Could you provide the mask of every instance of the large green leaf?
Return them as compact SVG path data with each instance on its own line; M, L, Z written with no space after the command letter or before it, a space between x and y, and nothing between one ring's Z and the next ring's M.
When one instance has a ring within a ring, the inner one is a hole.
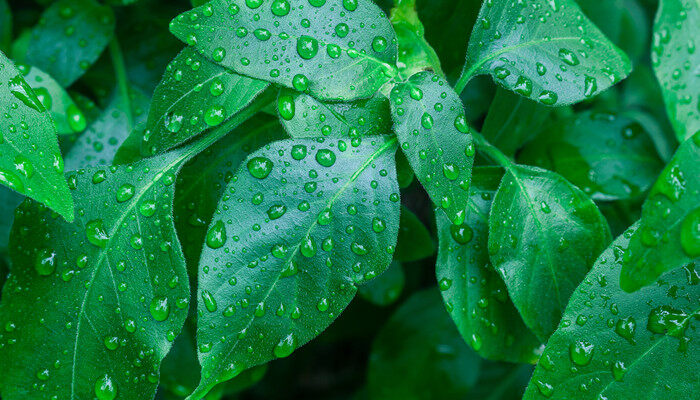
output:
M416 10L416 0L398 0L392 9L390 18L392 25L396 32L399 49L398 65L401 75L406 78L411 76L418 72L426 70L431 70L444 77L438 55L425 38L425 29Z
M444 302L461 335L479 355L487 359L532 363L537 359L537 350L541 347L540 343L525 325L509 297L503 280L491 266L488 251L488 223L491 204L503 172L498 168L480 167L474 169L473 185L470 190L465 222L459 225L454 225L441 213L436 214L440 248L436 265L436 275Z
M552 170L558 173L596 200L615 200L637 198L651 186L663 167L650 136L639 123L625 116L609 112L587 111L557 122L542 132L539 137L523 149L519 156L519 160L530 165L535 165Z
M407 82L398 84L391 93L392 116L394 120L394 128L400 142L401 148L415 172L417 178L422 183L431 199L443 210L454 223L463 222L467 198L464 194L468 192L475 150L464 113L464 108L458 95L442 78L432 72L421 72L411 77Z
M50 113L58 134L73 134L84 131L88 122L82 112L64 89L48 74L42 71L39 68L20 64L15 65L23 75L25 80L32 88L37 97L42 104Z
M520 147L532 139L538 134L550 115L552 109L506 90L499 88L489 108L480 133L492 144L508 156L513 156Z
M9 50L11 39L12 41L12 28L13 24L12 17L12 13L8 4L6 0L0 0L0 51L5 52Z
M578 399L582 400L615 399L684 399L696 397L697 386L700 379L700 354L697 318L699 312L700 278L694 264L666 273L656 285L646 287L633 294L629 294L620 289L621 258L636 225L616 240L599 258L586 278L573 294L559 327L550 339L525 395L524 399Z
M304 138L325 136L338 138L342 137L353 138L371 135L386 134L390 132L392 124L389 103L386 97L379 94L367 99L344 103L337 103L321 102L308 95L287 89L281 89L278 101L278 112L282 123L291 137L296 138Z
M454 399L468 398L467 395L477 382L481 360L464 342L457 332L444 307L436 289L420 291L410 297L396 312L378 334L373 343L368 369L368 387L371 400L409 400Z
M147 128L141 146L141 155L146 156L166 151L200 134L208 129L219 125L237 113L257 97L269 85L265 82L241 76L214 63L203 57L192 48L187 47L169 64L163 77L155 91L148 117Z
M70 170L76 170L90 166L107 165L111 164L118 149L130 134L128 126L129 114L133 117L134 123L139 124L146 122L147 110L150 99L133 87L129 94L129 101L124 103L123 94L119 91L114 91L109 102L97 119L91 122L85 131L77 140L65 157L66 168Z
M700 5L697 0L661 0L654 24L654 31L651 56L656 75L661 85L668 115L680 142L690 137L700 130L700 100L698 94L698 87L700 87L700 75L697 70L700 66L700 52L696 51L696 42L698 38L698 26L700 26Z
M505 282L512 300L526 324L543 343L556 328L570 296L586 274L598 255L610 243L610 232L606 221L590 198L577 188L556 173L533 167L514 165L508 168L495 196L489 220L488 247L491 261Z
M396 140L376 137L363 139L351 146L342 140L296 139L275 142L252 154L233 178L213 217L200 261L198 303L198 340L203 379L191 398L199 399L217 383L231 378L243 370L276 358L285 357L320 333L344 310L356 293L356 285L374 278L388 267L398 234L399 200L394 159Z
M603 35L594 24L587 19L574 0L535 0L525 1L503 0L484 1L470 38L466 64L458 89L459 93L468 79L478 74L491 74L500 85L521 95L548 105L562 105L574 103L594 96L627 76L632 69L628 57Z
M74 223L70 224L58 219L42 206L30 201L23 203L17 213L11 239L12 271L4 290L0 311L0 323L6 328L0 335L0 386L4 400L46 397L83 399L150 398L154 395L159 375L159 365L184 322L189 304L189 289L184 259L175 232L172 215L175 174L190 154L186 149L128 166L88 169L68 176L79 212Z
M37 67L49 74L63 87L67 87L83 75L88 68L95 62L106 47L114 34L115 18L111 7L100 5L96 0L58 0L49 6L43 14L37 25L33 28L26 53L20 56L20 61Z
M275 117L260 115L244 123L224 138L215 146L201 153L184 167L178 176L175 200L175 222L188 266L196 281L196 272L207 230L220 199L242 161L252 152L275 140L284 139L283 129Z
M316 1L300 3L288 0L275 0L268 2L257 0L216 0L180 15L171 24L171 32L181 40L195 47L206 57L238 73L307 92L320 99L351 100L370 97L395 74L394 67L397 57L397 40L390 23L381 10L370 0Z
M651 190L649 195L643 206L640 226L632 238L626 252L622 270L621 284L624 289L631 291L653 282L664 272L680 267L700 258L700 131L682 144L670 162L663 171Z
M63 174L64 166L58 145L56 133L50 114L39 100L18 69L0 52L0 106L4 115L0 120L0 183L47 205L71 222L73 218L73 201Z

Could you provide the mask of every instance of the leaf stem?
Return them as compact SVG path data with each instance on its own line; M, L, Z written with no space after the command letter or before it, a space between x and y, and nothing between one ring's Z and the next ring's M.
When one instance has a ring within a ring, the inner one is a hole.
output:
M124 110L123 110L127 117L127 126L128 132L131 132L134 124L133 115L129 93L129 89L128 80L123 55L116 36L109 42L109 50L117 82L117 89L119 90Z
M472 131L471 134L474 142L477 148L482 154L486 156L490 159L503 167L507 170L511 170L516 164L500 150L496 147L490 143L478 132Z

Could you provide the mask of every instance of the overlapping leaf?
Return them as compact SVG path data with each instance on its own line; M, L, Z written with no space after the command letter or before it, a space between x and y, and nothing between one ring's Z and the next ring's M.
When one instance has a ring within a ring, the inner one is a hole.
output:
M0 119L0 183L47 205L60 214L69 221L73 219L73 201L63 174L64 167L57 140L56 131L49 113L39 100L18 69L0 52L0 105L3 115Z
M639 123L623 115L607 112L588 112L581 113L560 121L549 127L535 140L528 145L518 157L521 162L546 168L558 173L596 200L616 200L636 198L649 189L663 167L650 136Z
M129 166L97 168L72 173L68 176L78 211L75 222L70 224L58 219L42 206L30 201L23 204L17 213L11 241L13 267L0 306L0 322L5 328L0 335L0 366L4 372L0 378L2 397L9 400L43 397L70 398L151 398L155 393L160 363L184 323L189 303L189 289L184 261L172 219L172 201L176 172L189 155L188 151L180 151Z
M639 228L631 239L623 264L621 282L623 289L632 291L653 282L664 272L683 266L700 258L700 132L681 145L652 188L647 199L643 204L642 215Z
M198 340L203 379L191 398L199 399L217 383L231 378L243 370L279 357L285 357L320 333L342 312L356 294L356 285L380 275L389 265L398 234L399 200L394 161L397 141L381 137L363 139L351 146L343 140L297 139L275 142L252 154L233 178L213 217L200 262L198 304Z
M419 180L423 185L431 198L448 216L455 224L463 221L467 198L464 194L468 191L475 151L464 113L464 108L459 97L447 83L436 74L429 72L422 72L411 77L407 82L398 84L391 92L391 105L395 131L400 143L401 148Z
M658 283L630 294L621 290L619 280L622 256L636 225L619 238L600 256L590 272L573 294L559 327L550 339L525 395L524 399L571 399L574 392L577 399L677 399L692 397L700 377L700 350L698 343L697 316L699 311L700 281L696 265L692 263L681 269L665 273Z
M540 342L525 325L509 297L503 280L491 266L488 251L488 224L491 204L502 175L501 169L480 167L474 169L474 177L467 205L465 223L455 226L443 214L437 213L438 236L440 245L436 267L436 275L443 300L462 337L480 355L488 359L530 363L536 360Z
M238 73L305 92L319 99L348 101L372 96L391 77L397 57L396 37L389 21L380 9L370 0L345 0L298 2L287 0L275 0L267 2L260 0L215 0L177 17L171 24L171 32L180 39L199 50L204 56Z
M700 66L700 52L696 51L696 44L700 22L700 5L697 1L689 0L661 0L655 21L651 56L656 75L662 87L662 91L668 115L678 138L681 142L690 137L700 130L700 99L698 95L698 87L700 87L700 74L698 70Z
M20 61L39 68L50 75L64 88L69 86L84 74L87 69L95 62L107 46L114 33L115 19L112 9L108 6L100 5L96 0L58 0L49 6L45 11L29 37L25 54L18 55Z
M440 60L437 54L427 41L425 37L425 29L419 17L416 7L416 0L403 0L395 2L395 6L391 11L390 19L393 27L396 32L399 48L398 66L400 72L403 77L407 78L418 72L426 70L431 70L444 77L441 67Z
M579 189L555 173L534 167L515 165L508 168L495 196L489 219L488 249L491 261L505 282L510 296L526 324L543 343L556 328L570 296L588 271L599 254L610 243L610 232L606 221L590 198Z
M462 90L468 79L478 74L490 74L500 85L521 95L548 105L566 105L590 98L626 77L632 69L628 57L603 35L598 29L582 12L574 0L491 0L484 2L470 37L467 59L458 91Z

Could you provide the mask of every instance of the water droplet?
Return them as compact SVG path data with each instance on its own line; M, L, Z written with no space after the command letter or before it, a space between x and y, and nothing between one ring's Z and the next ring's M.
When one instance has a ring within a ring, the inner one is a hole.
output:
M254 157L248 161L247 166L249 173L254 177L258 179L263 179L267 177L271 172L273 167L273 163L270 159L263 157Z
M151 300L149 309L151 314L156 321L165 321L168 317L170 312L170 308L168 298L159 296L160 297L155 297Z
M296 347L296 339L293 333L291 333L280 340L275 346L273 350L275 357L279 358L283 358L287 357L292 354Z
M215 299L212 294L208 290L204 290L201 295L206 309L210 312L215 312L217 309L217 303Z
M458 243L464 245L468 243L472 240L473 236L473 232L472 228L465 224L460 225L450 225L450 232L453 239Z
M297 38L297 52L301 58L307 60L311 59L317 55L318 51L318 41L314 38L305 35Z
M37 253L35 261L34 267L38 274L42 276L48 276L52 274L55 270L55 261L56 253L47 249L43 249Z
M125 202L129 200L133 197L135 192L135 188L133 185L129 184L123 184L117 191L116 198L119 203L121 203Z
M573 363L579 365L583 366L589 364L593 356L594 349L594 345L589 342L585 341L576 341L570 345L569 349L570 357Z
M95 395L98 400L114 400L117 396L117 388L110 376L106 374L98 379L95 383L94 388Z
M226 242L227 238L226 230L223 221L218 220L210 228L207 233L206 240L207 246L213 249L217 249L223 247Z
M96 219L88 222L85 229L87 238L90 243L96 246L104 248L109 240L109 236L104 228L102 219Z
M334 152L328 149L319 149L316 155L316 161L321 165L325 167L330 167L335 164L336 160L336 156Z

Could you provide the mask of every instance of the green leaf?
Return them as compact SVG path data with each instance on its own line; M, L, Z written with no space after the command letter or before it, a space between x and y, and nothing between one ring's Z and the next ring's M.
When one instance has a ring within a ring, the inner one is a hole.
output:
M633 294L629 294L620 289L621 257L637 224L617 239L599 258L586 278L573 294L560 326L550 339L525 395L524 400L543 399L571 399L574 392L576 399L678 399L692 397L700 378L697 322L700 277L694 264L665 274L663 279L655 285L646 287Z
M636 290L655 281L661 274L700 259L700 168L697 163L700 158L700 131L680 146L673 158L663 171L652 188L647 199L643 205L641 222L639 228L631 239L623 264L621 282L623 289L630 291Z
M416 293L400 306L379 333L373 342L368 369L368 387L371 400L395 400L452 399L468 398L467 395L477 382L481 360L464 342L456 330L446 311L436 290L425 290Z
M148 118L147 129L141 144L141 155L148 156L166 151L200 134L206 130L221 124L247 106L270 85L265 82L241 76L210 61L199 54L191 47L187 47L169 64L163 77L155 91Z
M404 206L402 206L400 220L399 235L395 253L394 254L394 259L403 262L408 262L417 261L429 257L435 253L436 248L430 233L428 229L413 212Z
M396 36L389 21L378 7L370 0L349 0L328 2L318 1L303 5L289 0L274 0L270 2L234 0L216 0L182 14L172 21L170 31L181 40L195 47L206 57L238 73L305 92L319 99L348 101L371 96L393 76L397 55Z
M124 102L123 96L119 90L114 91L107 106L96 120L92 121L83 134L79 137L66 156L65 160L66 168L70 170L76 170L90 166L111 165L117 150L130 134L128 127L129 114L134 115L136 125L146 122L147 110L150 99L138 90L132 87L129 96L129 103ZM127 103L131 110L125 109Z
M557 122L549 127L536 139L523 149L519 156L521 162L555 171L596 200L616 200L637 198L649 189L663 167L650 136L639 123L630 118L610 112L586 111Z
M401 262L393 261L384 273L383 273L376 278L358 287L358 294L364 299L373 304L380 306L388 306L396 302L402 293L405 285L405 275Z
M14 212L17 207L22 201L24 197L4 187L0 186L0 254L4 253L8 246L10 233L14 218ZM4 275L1 272L0 275Z
M691 137L700 130L700 99L698 99L698 87L700 87L700 76L697 71L700 60L700 53L695 51L700 21L700 5L697 1L689 0L661 0L654 24L654 33L651 54L652 62L657 78L661 85L668 115L680 142Z
M0 120L0 183L16 191L43 203L50 207L69 221L73 220L73 201L63 174L64 165L58 146L55 128L49 114L25 80L20 71L0 52L0 102L4 115Z
M217 145L203 152L186 165L179 174L175 199L175 222L189 270L195 278L200 257L207 230L220 199L242 161L252 152L273 141L284 139L283 131L277 119L271 116L260 115L244 123L217 143Z
M515 362L532 363L537 360L540 342L527 328L508 295L504 282L495 270L491 267L488 252L488 223L491 204L502 175L502 169L487 167L479 167L474 169L473 183L468 198L465 223L455 226L443 215L437 212L438 239L440 244L436 266L436 275L443 300L462 337L481 356L488 359Z
M408 188L414 181L415 175L410 165L408 160L403 152L397 152L396 158L397 172L397 177L400 189Z
M75 134L83 131L86 127L87 121L82 112L64 89L49 75L36 67L20 64L16 64L17 69L21 72L25 80L32 88L37 97L41 103L50 113L58 134L63 135Z
M345 103L332 103L319 101L308 95L287 89L281 89L278 100L278 112L280 119L286 130L292 138L304 138L326 136L338 138L355 138L363 136L386 134L390 133L392 124L389 103L386 97L378 94L368 99Z
M388 267L398 234L399 200L394 159L396 139L366 138L352 146L343 141L325 141L321 139L295 139L275 142L252 154L233 178L215 213L208 231L200 263L198 303L198 341L203 380L190 398L199 399L217 383L230 379L243 370L277 358L285 357L323 331L345 308L356 294L356 285L376 277Z
M556 173L529 166L515 165L509 167L495 195L489 220L489 232L488 245L491 262L505 282L510 296L526 324L543 343L556 328L571 294L586 274L598 255L610 243L610 232L606 221L590 198L577 188Z
M552 109L506 90L499 88L490 106L480 133L492 144L508 156L513 156L518 149L537 135L550 115Z
M397 5L392 9L390 18L393 27L396 32L399 49L398 65L400 73L403 77L407 78L418 72L426 70L432 70L442 77L446 74L442 73L440 61L436 52L430 45L425 38L425 29L419 18L416 8L416 0L400 0L394 3Z
M418 178L435 204L439 205L453 222L460 224L463 220L467 197L463 195L468 192L475 150L464 114L464 108L457 94L446 82L431 72L421 72L411 77L407 82L398 84L391 92L391 104L395 131L401 144L401 148Z
M94 0L58 0L49 6L42 15L39 23L33 28L26 53L20 58L21 62L37 67L50 75L64 88L69 86L84 74L87 69L94 63L106 47L114 33L115 18L111 7L101 5Z
M89 399L150 398L155 394L159 365L182 326L187 314L189 290L184 260L172 220L172 202L176 172L189 156L188 148L128 166L89 169L68 175L78 211L75 222L70 224L56 218L41 205L26 201L17 213L11 239L12 272L5 287L0 310L0 324L6 328L0 340L0 366L4 372L0 377L3 400L45 397Z
M462 78L457 86L459 93L473 75L491 74L501 86L546 105L563 105L575 103L594 96L626 77L631 72L631 64L626 55L603 35L594 24L588 20L574 0L533 0L525 2L514 2L509 0L484 1L470 38L467 59Z
M12 14L11 10L6 0L0 0L0 51L5 52L9 50L12 39L12 26L13 28Z

